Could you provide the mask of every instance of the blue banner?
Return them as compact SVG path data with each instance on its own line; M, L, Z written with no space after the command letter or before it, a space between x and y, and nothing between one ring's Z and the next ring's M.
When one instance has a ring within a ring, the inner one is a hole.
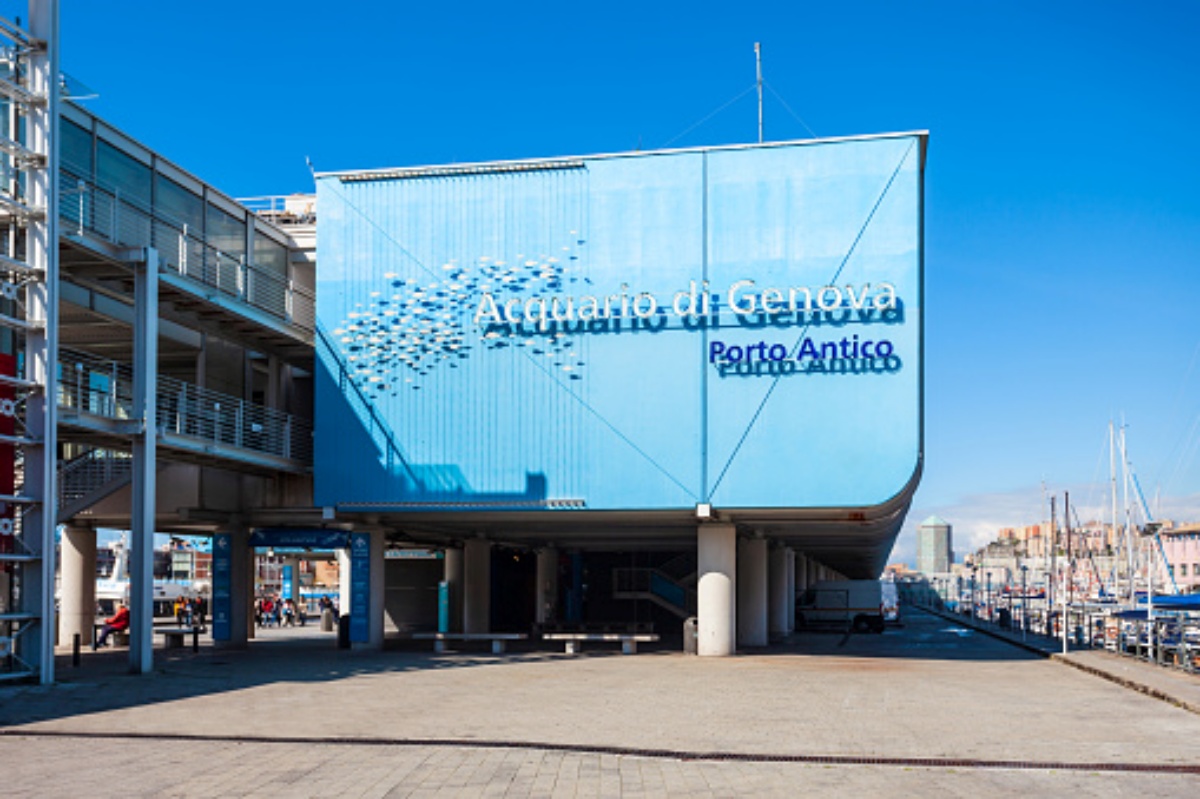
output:
M369 533L351 533L349 537L351 566L350 575L350 642L368 643L370 639L370 596L371 538Z
M281 594L284 599L292 599L298 603L300 600L299 594L295 589L295 579L294 568L291 564L283 566L282 570L281 589Z
M214 641L229 641L231 637L232 591L232 563L233 535L226 533L218 533L213 536L212 581L212 635Z

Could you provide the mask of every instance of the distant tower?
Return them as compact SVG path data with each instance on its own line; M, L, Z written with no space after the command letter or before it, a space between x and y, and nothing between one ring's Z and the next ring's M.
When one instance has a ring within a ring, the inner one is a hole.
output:
M934 514L918 526L917 571L927 574L948 572L953 561L952 536L952 526L947 522Z

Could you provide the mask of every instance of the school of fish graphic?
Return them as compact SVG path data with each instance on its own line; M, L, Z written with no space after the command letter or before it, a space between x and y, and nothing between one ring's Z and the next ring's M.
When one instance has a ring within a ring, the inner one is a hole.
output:
M438 368L456 369L477 350L499 350L512 347L526 348L525 355L542 360L540 366L568 380L582 380L584 365L576 336L556 327L516 331L510 326L478 327L474 322L475 302L482 292L490 292L499 303L502 297L541 298L560 293L574 285L592 283L582 272L578 251L585 241L574 237L574 246L561 246L559 255L517 256L511 260L486 256L464 263L449 258L441 267L441 276L431 271L407 277L395 272L384 273L384 284L371 291L333 332L353 380L372 398L395 397L404 389L420 390L424 379Z

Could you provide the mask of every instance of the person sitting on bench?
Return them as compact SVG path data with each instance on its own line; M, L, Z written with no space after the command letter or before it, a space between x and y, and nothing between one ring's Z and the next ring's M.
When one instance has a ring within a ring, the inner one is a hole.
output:
M98 639L93 644L93 650L106 646L108 637L111 633L127 631L130 625L130 616L128 607L123 603L119 603L118 608L115 614L107 619Z

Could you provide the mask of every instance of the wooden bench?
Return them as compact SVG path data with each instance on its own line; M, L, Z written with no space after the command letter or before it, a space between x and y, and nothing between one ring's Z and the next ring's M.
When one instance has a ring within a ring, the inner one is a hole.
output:
M199 633L206 631L199 626L171 628L156 629L156 633L162 635L164 639L164 649L177 649L184 648L187 636L192 636L192 647L194 652L198 650Z
M543 634L541 639L549 641L565 641L565 653L570 654L577 654L580 650L580 646L584 641L601 642L610 642L619 641L622 646L622 654L636 654L638 643L658 642L660 638L658 634L650 633L630 633L557 632Z
M447 652L447 641L462 641L466 642L479 641L490 641L493 654L503 654L509 641L527 640L528 635L524 633L454 633L432 632L413 633L413 640L434 640L434 652L440 654Z

